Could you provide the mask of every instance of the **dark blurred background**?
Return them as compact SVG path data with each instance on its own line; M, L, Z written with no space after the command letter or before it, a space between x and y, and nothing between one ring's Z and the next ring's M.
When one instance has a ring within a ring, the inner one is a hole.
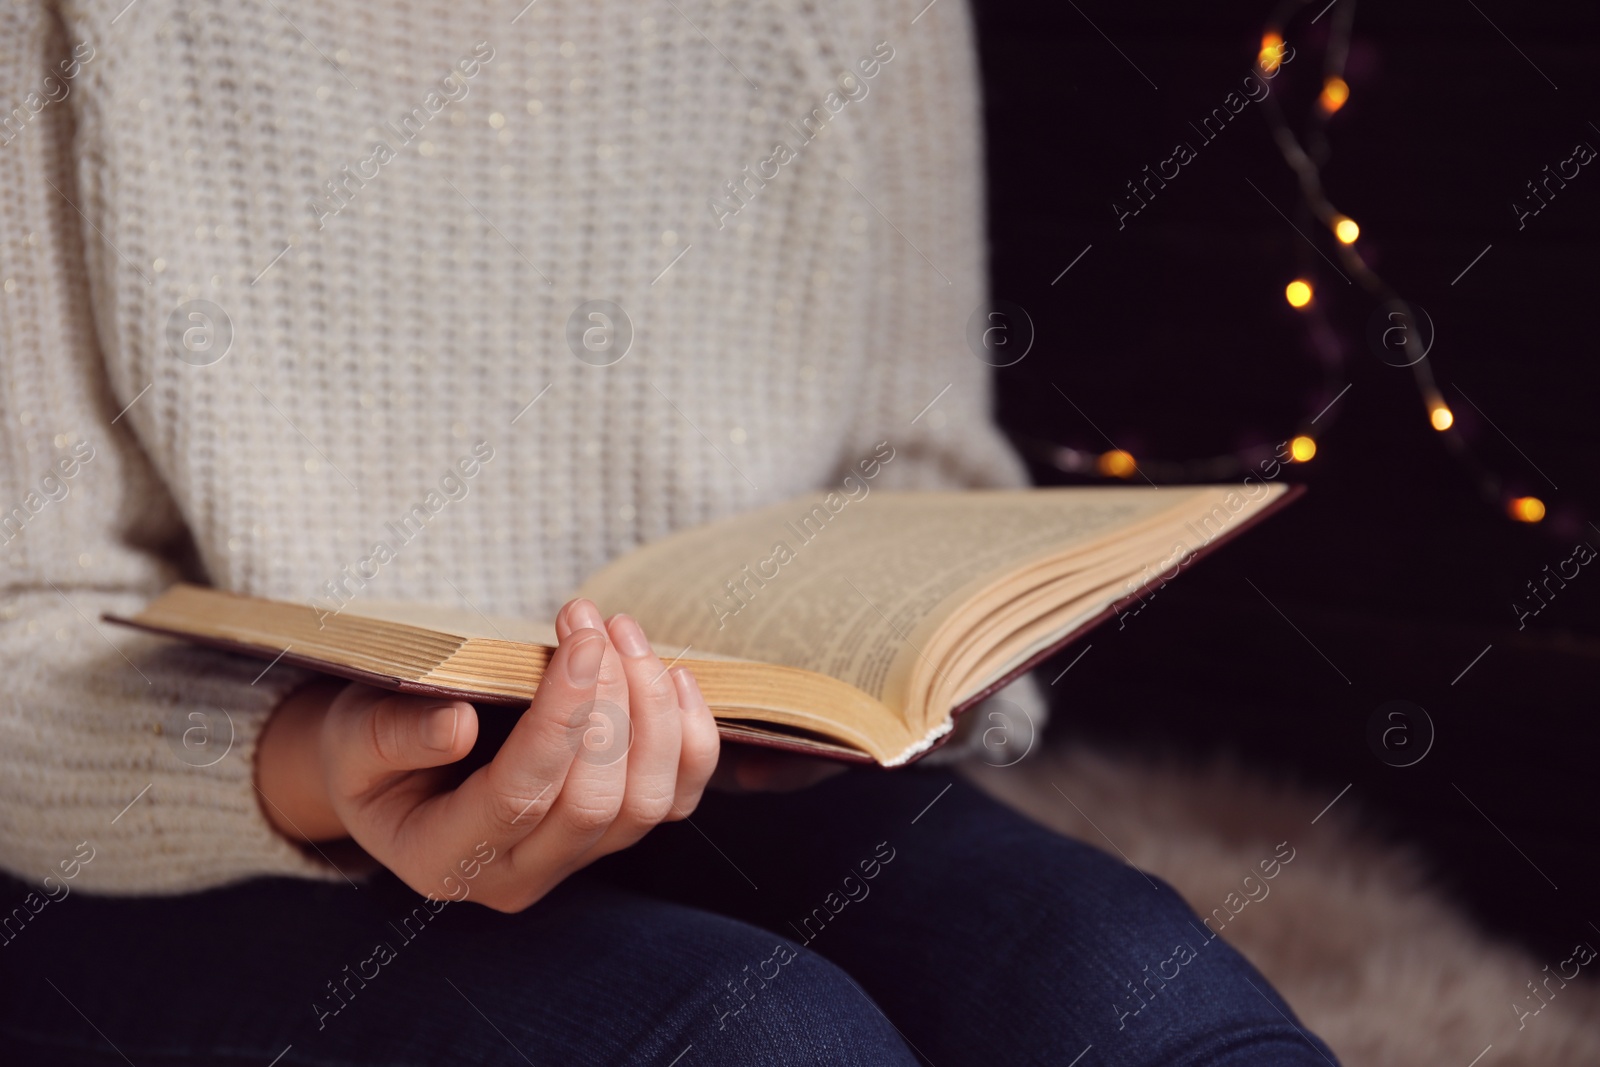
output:
M1313 428L1318 454L1284 476L1310 486L1306 498L1179 578L1120 632L1113 622L1043 667L1046 682L1093 645L1052 690L1057 715L1049 744L1072 737L1201 757L1233 752L1254 770L1321 792L1380 832L1419 851L1445 889L1486 926L1547 956L1600 933L1600 807L1592 787L1600 730L1600 561L1584 568L1519 630L1514 603L1584 541L1600 550L1600 431L1592 295L1600 276L1600 158L1589 164L1520 229L1512 205L1582 142L1600 149L1600 9L1593 4L1521 5L1495 0L1360 5L1354 12L1348 66L1349 101L1328 122L1330 199L1362 226L1358 249L1401 295L1426 309L1437 333L1428 361L1465 444L1504 480L1503 495L1536 494L1549 508L1542 523L1516 523L1432 428L1410 371L1385 365L1366 341L1377 300L1340 278L1294 227L1336 260L1334 239L1312 217L1256 103L1204 146L1191 128L1250 74L1272 8L1252 3L1115 5L976 0L985 87L994 296L1026 309L1036 336L1027 358L998 372L1001 422L1032 454L1040 483L1105 482L1045 463L1042 441L1101 452L1109 439L1138 457L1188 461L1281 441L1298 432L1347 383L1352 387ZM1329 33L1350 0L1315 0L1282 18L1294 55L1271 85L1294 129L1303 130L1322 86ZM1122 230L1111 204L1182 140L1199 152ZM1307 315L1286 304L1284 285L1306 276L1338 346L1319 355ZM1375 714L1427 756L1415 758L1368 742ZM1396 699L1424 708L1435 737L1420 716L1388 721L1378 709Z

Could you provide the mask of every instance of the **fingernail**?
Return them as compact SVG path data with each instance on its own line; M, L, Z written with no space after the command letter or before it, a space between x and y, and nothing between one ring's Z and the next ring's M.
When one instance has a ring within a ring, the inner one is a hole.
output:
M627 615L618 615L613 619L614 639L624 654L634 658L648 655L651 651L650 646L637 622Z
M569 682L577 688L586 688L593 686L596 682L607 642L601 633L582 638L570 648L566 662L566 671Z
M604 630L604 623L598 608L589 599L580 599L574 605L570 614L570 619L575 629L590 628L600 630Z
M421 737L427 747L436 751L447 752L453 749L458 727L459 711L455 704L430 708L421 730Z
M685 711L700 707L704 701L696 680L689 669L682 667L676 667L671 672L679 699L680 708Z

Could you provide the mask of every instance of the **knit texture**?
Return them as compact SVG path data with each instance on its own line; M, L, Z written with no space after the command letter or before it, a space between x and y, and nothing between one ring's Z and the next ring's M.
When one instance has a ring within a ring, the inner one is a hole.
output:
M36 881L93 845L74 887L117 892L181 892L260 874L341 877L272 831L253 785L254 738L273 707L305 674L174 645L99 622L101 612L130 612L177 578L332 608L366 598L423 600L546 619L588 574L618 554L677 529L834 484L881 440L897 450L874 487L921 488L1022 484L1022 468L989 422L990 386L964 335L985 290L974 48L964 7L758 0L734 5L539 0L535 5L140 0L0 1L0 658L0 866ZM568 319L588 300L624 308L633 340L619 361L621 317Z

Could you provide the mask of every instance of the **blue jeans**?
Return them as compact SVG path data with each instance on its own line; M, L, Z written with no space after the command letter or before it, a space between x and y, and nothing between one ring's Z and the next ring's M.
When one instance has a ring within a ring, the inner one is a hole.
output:
M0 1062L36 1064L238 1065L676 1065L769 1064L914 1065L1321 1065L1334 1059L1247 961L1209 932L1170 887L1085 844L1050 833L943 772L851 772L800 794L708 797L691 821L660 827L634 848L596 864L520 915L503 915L467 902L433 910L387 874L355 888L272 878L179 898L97 898L77 893L45 909L0 948ZM11 881L0 900L9 911L28 888Z

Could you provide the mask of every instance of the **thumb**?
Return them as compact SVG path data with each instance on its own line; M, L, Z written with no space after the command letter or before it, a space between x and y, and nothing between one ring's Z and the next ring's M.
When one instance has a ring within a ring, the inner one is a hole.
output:
M455 762L470 752L477 738L478 724L475 708L468 702L390 693L368 687L352 686L330 708L326 726L331 735L341 778L366 782L398 772L428 768Z

